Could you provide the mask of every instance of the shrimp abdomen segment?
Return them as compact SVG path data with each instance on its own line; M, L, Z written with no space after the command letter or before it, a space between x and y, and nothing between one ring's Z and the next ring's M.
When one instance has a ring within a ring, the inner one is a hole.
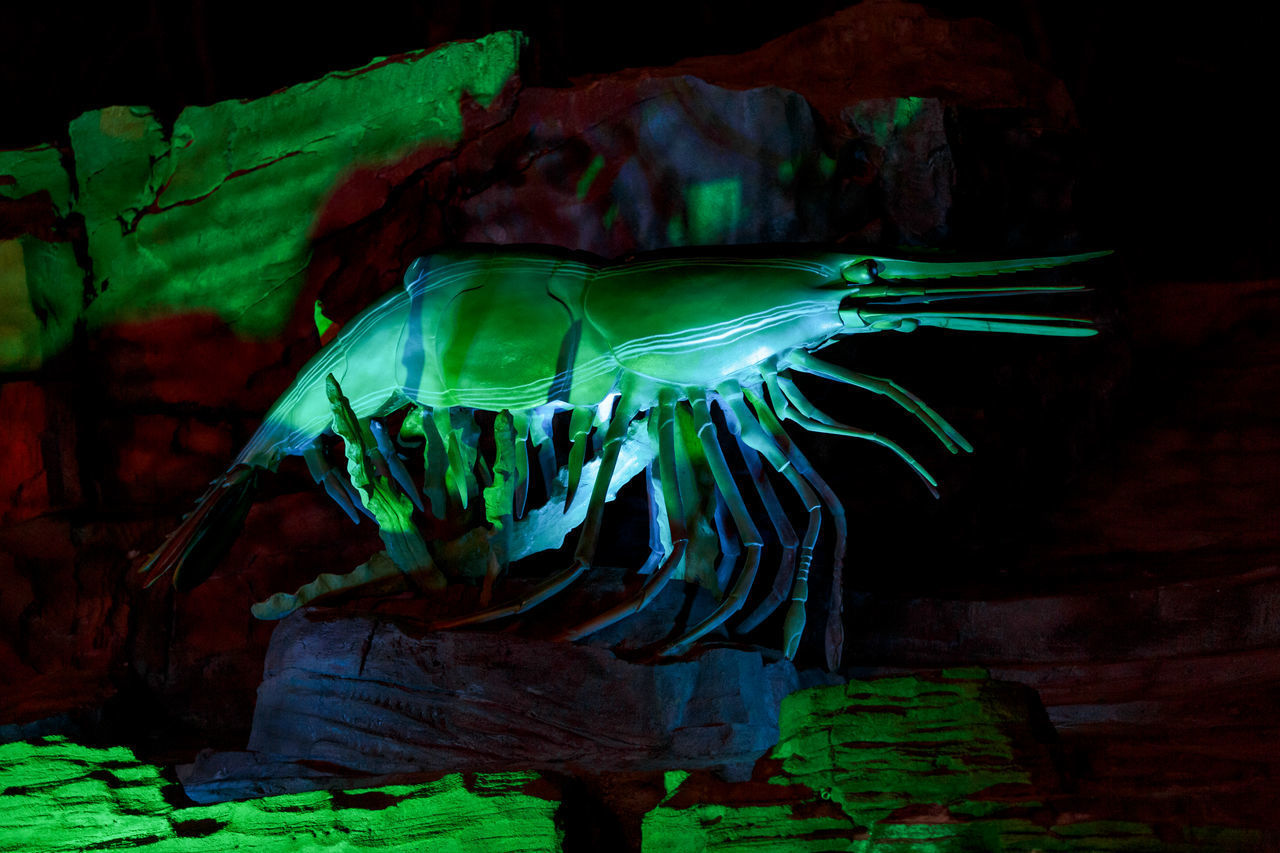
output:
M596 269L591 265L555 257L507 255L471 260L464 286L456 288L446 303L429 307L436 316L421 315L422 324L448 331L434 340L435 389L426 380L408 396L423 405L451 405L495 411L537 408L546 404L595 405L613 389L617 379L617 364L598 333L584 317L584 295Z
M625 369L675 386L710 388L800 344L826 340L841 330L838 308L843 289L823 290L822 283L838 279L837 273L819 260L795 259L684 258L621 265L599 271L587 295L586 315L611 346L618 363Z

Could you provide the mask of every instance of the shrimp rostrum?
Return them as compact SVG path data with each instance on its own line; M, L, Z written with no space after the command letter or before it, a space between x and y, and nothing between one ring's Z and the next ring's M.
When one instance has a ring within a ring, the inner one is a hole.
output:
M970 278L1060 266L1099 257L1103 252L1016 260L935 262L805 249L783 255L642 256L616 263L550 249L473 249L418 258L407 270L403 286L360 313L304 367L225 474L215 481L191 514L142 568L157 577L171 568L176 579L201 559L201 548L219 538L209 532L240 517L256 470L274 469L285 455L303 455L314 477L355 520L359 509L376 516L391 556L404 571L431 559L419 545L392 547L414 509L441 511L409 475L381 418L408 405L412 421L444 438L435 466L449 467L448 485L465 504L476 437L452 428L451 415L468 410L494 413L499 451L513 473L498 516L523 514L531 445L547 474L556 470L550 448L552 415L568 410L572 445L566 468L569 503L591 447L598 462L572 562L517 599L435 623L442 629L514 616L537 605L574 582L592 566L605 503L623 446L641 431L653 448L648 470L652 549L647 579L631 599L562 632L565 639L580 638L642 609L683 568L693 529L714 515L725 549L739 558L715 609L660 650L677 655L744 609L759 571L766 538L753 522L748 503L760 502L782 554L769 591L735 628L752 630L787 601L782 647L793 657L805 627L811 562L824 516L832 526L834 547L825 640L828 664L837 667L842 645L840 604L846 521L841 502L782 427L787 420L806 430L872 441L903 460L936 496L937 482L914 457L889 438L834 421L807 399L793 379L801 372L883 396L912 414L952 453L972 450L957 430L918 397L891 381L824 362L814 352L843 337L931 326L954 330L1060 336L1094 335L1087 321L1040 315L953 310L965 300L1081 289L1062 285L989 285ZM319 439L342 425L349 460L373 460L374 475L345 477L325 464ZM737 482L721 448L726 437L739 448L748 476ZM792 527L774 483L805 507L804 524ZM712 421L717 408L727 430Z

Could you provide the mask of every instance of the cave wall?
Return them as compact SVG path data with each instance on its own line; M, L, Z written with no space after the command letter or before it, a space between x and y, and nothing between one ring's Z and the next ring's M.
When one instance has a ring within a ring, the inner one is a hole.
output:
M209 582L189 593L140 589L131 569L221 469L318 342L316 310L340 324L390 286L413 256L457 242L552 244L611 256L681 245L816 241L874 248L1037 255L1106 245L1118 249L1083 308L1100 320L1105 334L1087 345L919 334L869 342L832 356L921 392L980 447L974 459L933 460L947 495L937 504L875 451L816 438L807 444L855 518L856 575L848 582L846 660L864 674L974 664L1035 689L1061 742L1053 758L1072 804L1101 819L1274 830L1275 605L1276 516L1276 274L1248 207L1172 210L1162 182L1097 154L1110 143L1097 90L1046 71L1046 56L989 21L888 1L863 4L799 27L741 55L692 58L536 85L547 48L508 33L375 61L266 94L174 110L104 105L78 115L50 142L0 153L0 406L7 461L0 474L0 722L8 740L51 733L113 735L157 762L188 760L196 747L244 745L271 628L247 615L250 602L362 561L377 545L368 525L355 529L289 465L250 512L245 531ZM885 406L833 398L832 413L858 424L907 435L914 425ZM1239 183L1253 148L1246 134L1238 161L1209 145L1210 163ZM1164 167L1168 132L1152 123L1149 159Z

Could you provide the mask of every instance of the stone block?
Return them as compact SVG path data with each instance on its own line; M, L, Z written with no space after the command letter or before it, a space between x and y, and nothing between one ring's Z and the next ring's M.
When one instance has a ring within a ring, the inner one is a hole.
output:
M654 664L627 662L604 649L481 632L441 632L415 636L389 621L365 617L323 618L319 612L302 610L282 622L272 638L247 753L204 754L181 771L184 787L194 800L209 801L348 784L354 779L373 780L452 771L548 770L591 773L713 768L740 776L777 741L777 704L797 685L795 669L786 661L767 663L757 651L715 647L694 660Z

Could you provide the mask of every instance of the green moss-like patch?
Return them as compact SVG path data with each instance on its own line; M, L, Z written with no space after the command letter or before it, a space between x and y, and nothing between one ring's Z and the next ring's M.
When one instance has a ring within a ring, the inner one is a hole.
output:
M922 851L926 853L985 853L989 851L1190 851L1259 848L1260 833L1236 829L1191 827L1177 829L1178 838L1136 822L1062 817L1041 802L1056 792L1038 789L1027 752L1032 741L1026 705L1014 688L991 681L981 669L948 670L937 677L894 677L853 681L846 685L802 690L783 700L780 741L771 755L769 784L708 785L696 776L668 776L668 797L643 818L644 850L688 853L742 851Z
M795 693L783 702L780 742L774 751L785 772L773 780L780 784L800 783L829 795L863 823L874 823L900 807L921 803L947 803L953 812L971 815L988 812L990 807L973 796L996 785L1024 789L1030 797L1029 772L1016 760L1008 726L1016 712L991 695L989 680L964 672L959 679L924 680L912 677L856 681L839 688L816 688Z
M23 150L0 151L0 200L12 200L19 205L10 219L20 232L0 242L0 371L35 369L68 343L83 305L84 273L79 266L71 242L51 242L50 226L54 218L70 212L70 183L59 150L47 145Z
M49 144L26 149L0 151L0 198L20 199L43 191L48 193L56 213L63 216L69 211L70 199L70 181L62 162L61 152Z
M559 803L522 793L538 776L530 773L479 774L468 784L458 773L430 783L345 792L319 791L207 806L179 807L169 802L181 798L154 766L138 762L129 748L89 748L56 737L0 745L0 849L9 853L101 849L168 851L291 851L301 849L439 851L551 851L560 849L560 837L552 818Z

